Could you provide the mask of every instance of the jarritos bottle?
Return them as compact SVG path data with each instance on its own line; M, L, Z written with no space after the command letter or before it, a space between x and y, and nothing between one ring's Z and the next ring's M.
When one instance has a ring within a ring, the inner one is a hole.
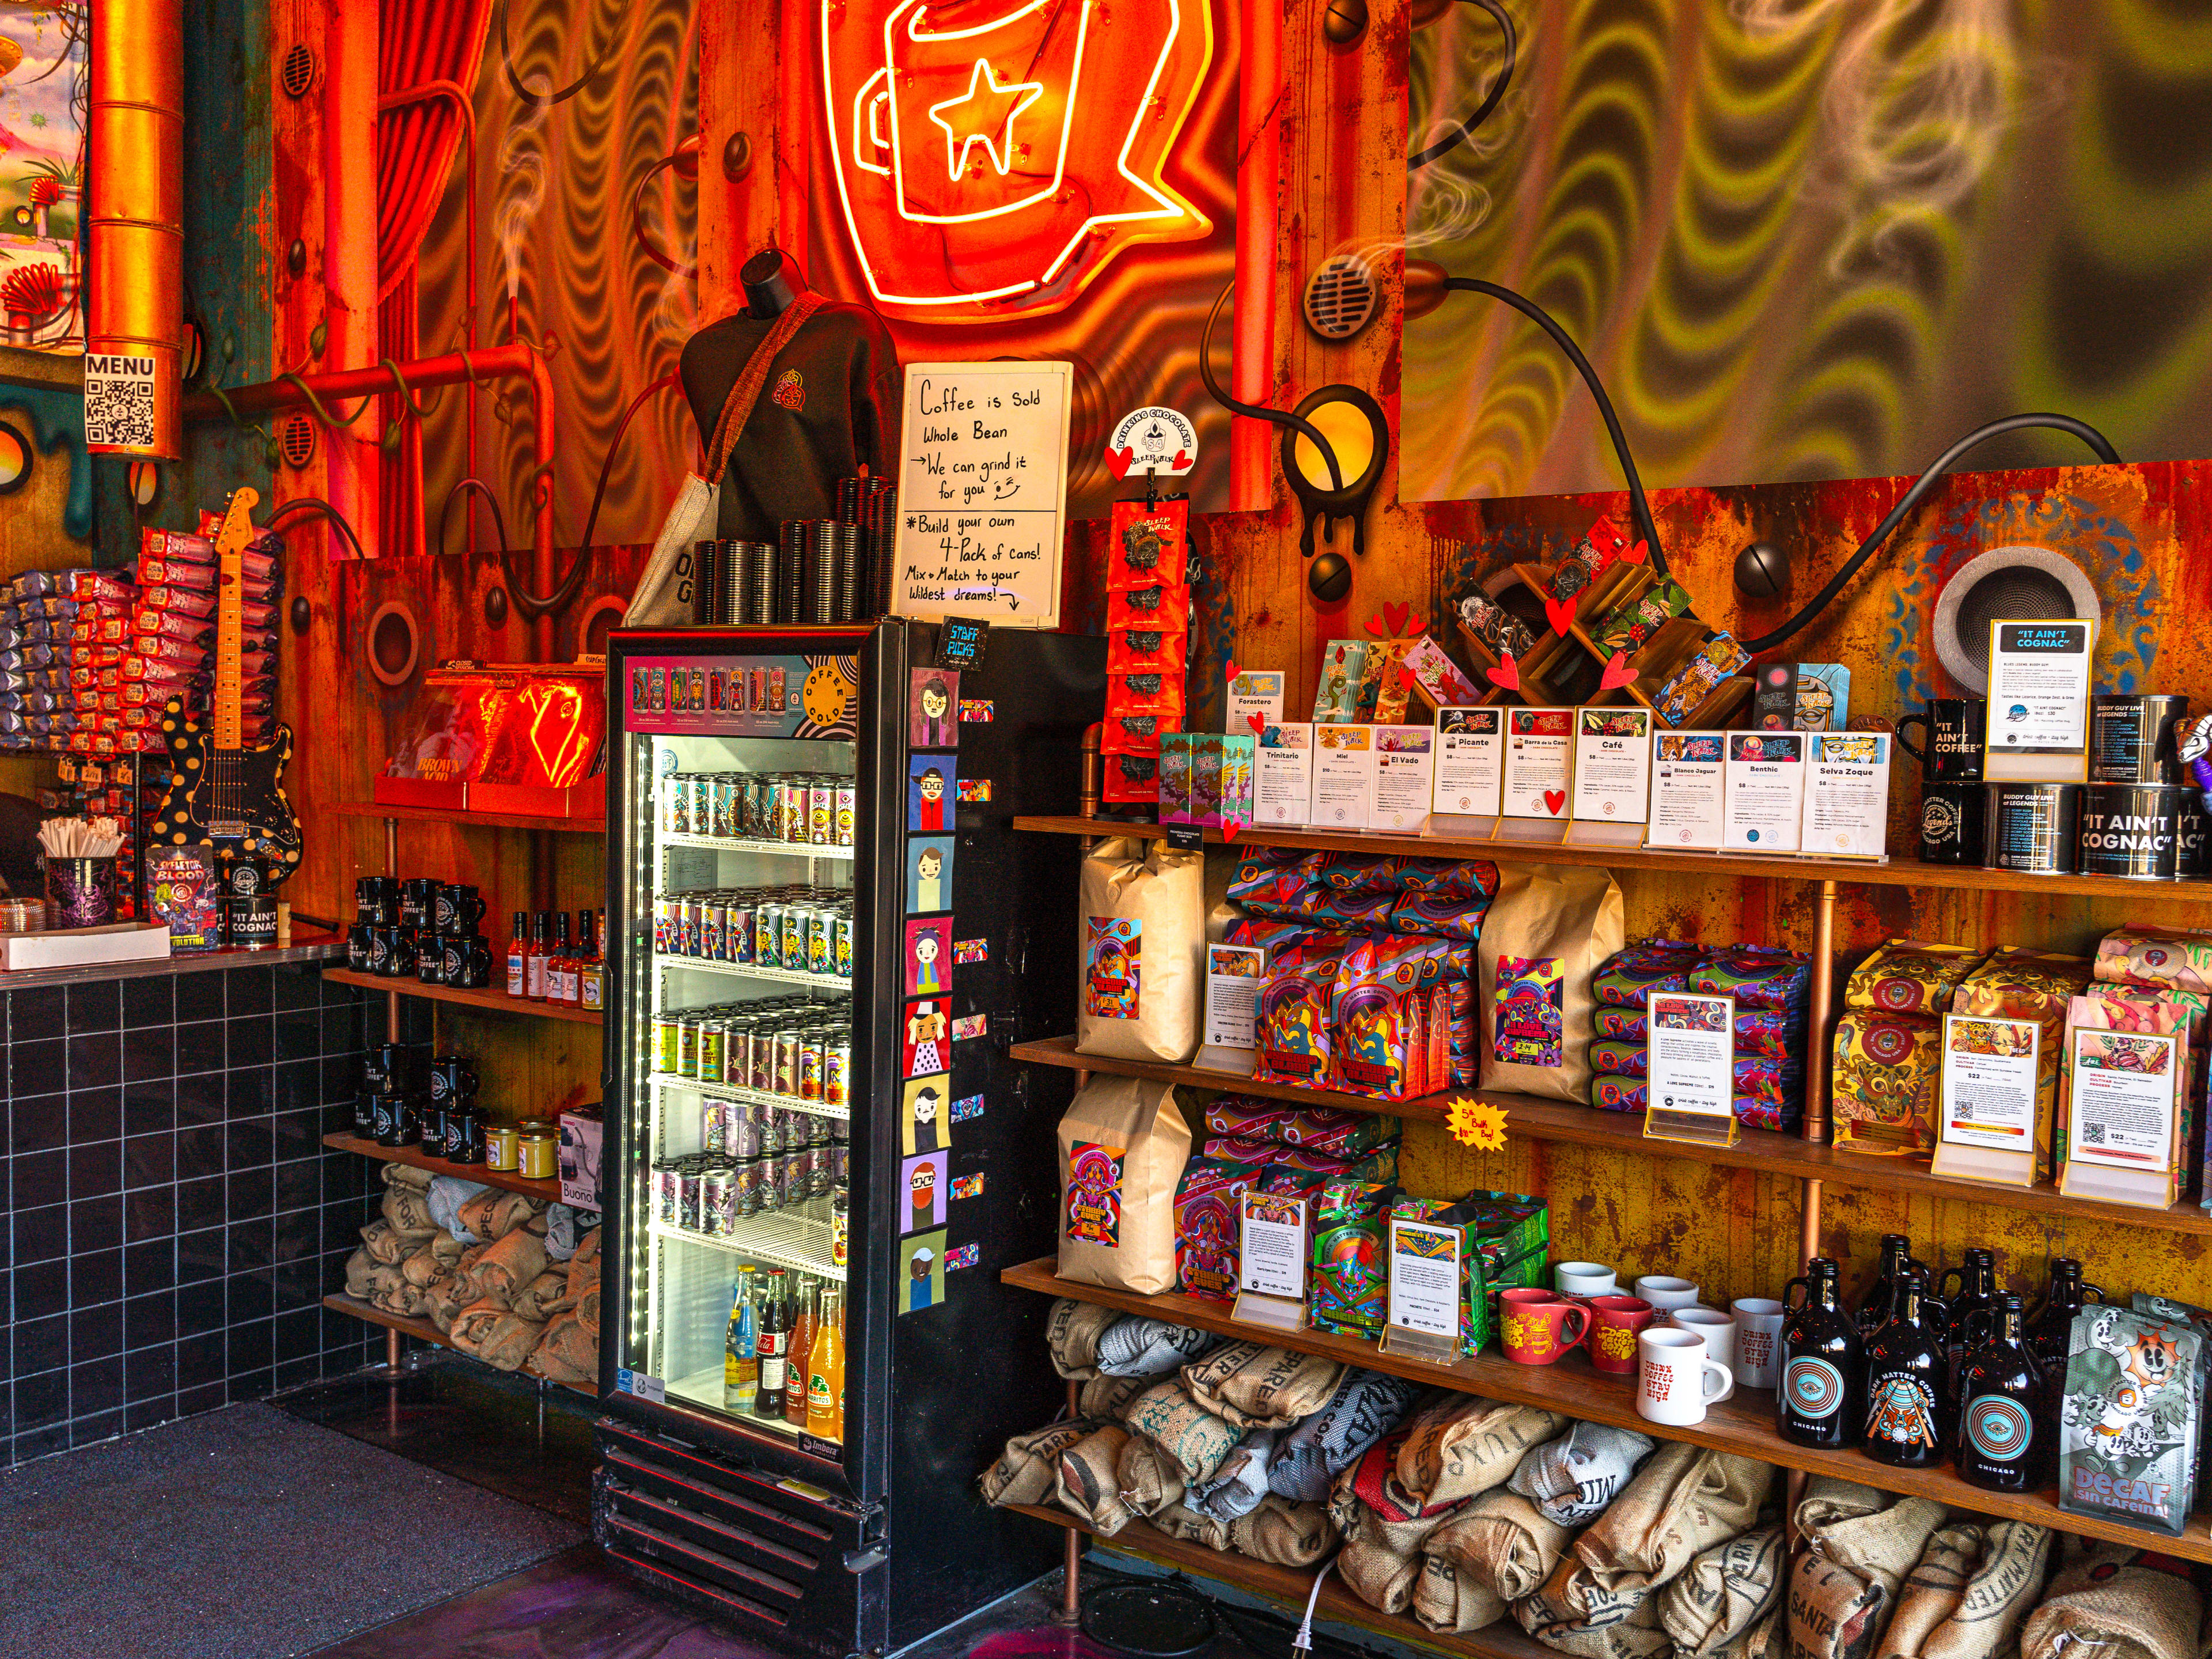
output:
M1972 1350L1960 1372L1960 1408L1954 1454L1959 1475L1970 1485L2002 1492L2027 1492L2045 1485L2055 1471L2056 1418L2046 1414L2046 1391L2042 1370L2025 1341L2020 1297L2002 1292L1984 1341Z
M1783 1327L1780 1345L1781 1385L1777 1393L1777 1431L1795 1443L1822 1449L1840 1449L1854 1443L1864 1418L1864 1358L1863 1340L1855 1321L1840 1306L1838 1264L1832 1258L1816 1258L1808 1263L1807 1275L1790 1280L1784 1297L1790 1309ZM1789 1304L1789 1292L1802 1285L1807 1292L1802 1301Z
M1948 1440L1948 1363L1942 1333L1948 1312L1927 1297L1925 1274L1908 1266L1898 1279L1895 1313L1867 1343L1865 1352L1866 1412L1863 1450L1869 1458L1896 1468L1928 1468L1940 1462Z

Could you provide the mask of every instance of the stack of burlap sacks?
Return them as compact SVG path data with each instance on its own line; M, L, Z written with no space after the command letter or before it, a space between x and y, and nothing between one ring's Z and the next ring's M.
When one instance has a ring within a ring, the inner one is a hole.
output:
M388 1163L382 1166L386 1188L379 1219L362 1229L363 1243L346 1263L347 1293L388 1312L428 1319L458 1348L504 1370L530 1369L556 1382L597 1384L599 1304L599 1228L575 1236L572 1213L550 1214L542 1200Z

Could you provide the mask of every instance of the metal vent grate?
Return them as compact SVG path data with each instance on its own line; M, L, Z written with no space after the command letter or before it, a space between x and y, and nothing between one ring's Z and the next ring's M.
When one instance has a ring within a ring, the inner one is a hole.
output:
M280 428L278 441L282 455L287 465L296 470L307 467L314 458L317 444L315 424L312 418L303 414L294 413L286 416Z
M314 83L316 68L315 57L305 43L295 45L285 56L280 70L282 88L288 97L296 100L305 96Z
M1346 340L1357 333L1371 319L1377 298L1373 276L1364 261L1352 254L1337 254L1326 259L1310 275L1303 295L1303 311L1308 325L1318 336L1329 340Z

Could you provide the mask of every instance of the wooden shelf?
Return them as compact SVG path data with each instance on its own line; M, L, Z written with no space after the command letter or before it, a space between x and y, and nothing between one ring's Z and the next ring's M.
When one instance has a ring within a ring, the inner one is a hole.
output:
M1171 1537L1141 1520L1133 1521L1108 1538L1079 1517L1052 1507L1014 1504L1005 1506L1011 1511L1097 1539L1103 1546L1225 1583L1282 1604L1293 1617L1301 1616L1311 1589L1314 1569L1290 1568ZM1481 1631L1463 1634L1432 1632L1411 1616L1387 1614L1362 1601L1334 1573L1322 1587L1316 1619L1358 1626L1402 1643L1425 1646L1470 1659L1557 1659L1555 1655L1522 1633L1510 1613Z
M483 812L441 807L392 805L374 802L348 801L331 804L325 809L344 817L439 823L460 827L527 830L592 834L605 834L605 818L580 818L515 813Z
M1863 885L1942 888L2106 898L2118 901L2185 905L2212 904L2212 880L2148 881L2086 875L2036 875L1977 867L1924 865L1914 857L1881 862L1777 856L1677 853L1636 848L1486 841L1294 828L1270 829L1248 825L1236 836L1234 845L1307 848L1527 864L1573 865ZM1016 816L1015 830L1091 836L1164 838L1167 831L1158 824L1071 816ZM1203 836L1208 843L1225 844L1218 830L1207 830Z
M1948 1468L1916 1470L1893 1468L1853 1450L1824 1451L1785 1440L1775 1429L1772 1393L1739 1388L1734 1399L1711 1407L1703 1423L1682 1426L1653 1424L1634 1411L1632 1379L1599 1374L1579 1351L1552 1367L1526 1367L1488 1352L1445 1366L1384 1353L1372 1341L1310 1329L1292 1332L1237 1323L1229 1317L1231 1304L1180 1296L1145 1296L1060 1280L1051 1258L1006 1268L1000 1277L1007 1285L1337 1360L1499 1401L1541 1407L1577 1419L1757 1458L1779 1467L1825 1474L1893 1492L1930 1498L1958 1510L2033 1522L2069 1533L2142 1545L2197 1561L2212 1561L2212 1539L2204 1514L2194 1514L2179 1538L2105 1518L2061 1511L2054 1492L2008 1495L1968 1486Z
M1078 1054L1073 1036L1013 1044L1008 1053L1015 1060L1283 1100L1302 1105L1398 1116L1413 1121L1443 1122L1450 1101L1462 1097L1505 1108L1508 1134L1540 1141L1591 1146L1825 1182L1988 1204L2087 1222L2144 1227L2185 1234L2212 1235L2212 1213L2193 1201L2157 1209L2061 1194L2052 1184L2021 1188L1940 1176L1914 1161L1867 1157L1779 1132L1743 1129L1733 1148L1645 1139L1641 1112L1616 1112L1480 1089L1457 1090L1401 1103L1252 1079L1243 1075L1159 1062L1132 1061Z
M457 1346L428 1319L390 1313L342 1292L324 1297L323 1304L325 1308L456 1352L466 1352ZM599 1399L598 1389L546 1377L526 1365L518 1374L543 1382L555 1382L591 1399Z
M502 991L461 988L422 983L411 975L390 977L358 972L349 969L326 969L325 979L372 990L462 1005L499 1012L555 1019L598 1026L604 1024L603 1012L510 997Z
M481 1165L459 1164L424 1152L419 1146L386 1147L372 1139L339 1131L322 1136L325 1146L386 1162L396 1163L540 1199L550 1204L561 1202L561 1182L557 1179L532 1179L513 1172L492 1171Z

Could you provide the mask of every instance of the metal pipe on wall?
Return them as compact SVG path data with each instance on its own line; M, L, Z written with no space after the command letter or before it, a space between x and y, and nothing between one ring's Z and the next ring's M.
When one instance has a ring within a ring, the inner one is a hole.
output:
M174 460L181 456L183 63L181 0L98 0L89 51L87 351L88 359L119 356L151 366L152 435L149 442L87 444L90 452ZM98 365L88 362L88 377L98 375Z

